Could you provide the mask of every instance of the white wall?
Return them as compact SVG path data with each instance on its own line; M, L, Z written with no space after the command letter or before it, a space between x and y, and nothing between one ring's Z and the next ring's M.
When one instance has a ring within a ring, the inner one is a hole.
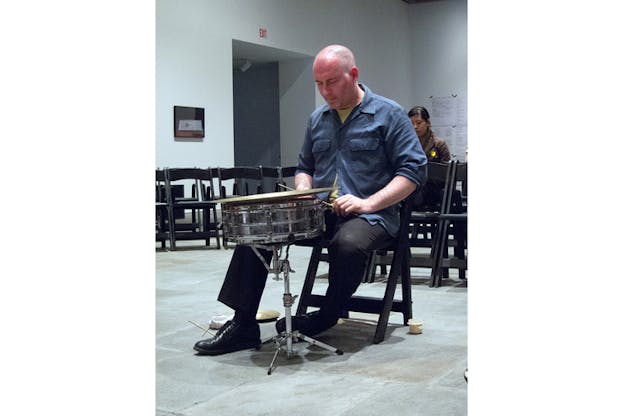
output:
M280 78L280 89L283 93L280 98L280 110L281 166L293 166L297 164L298 155L302 144L304 131L309 115L317 105L315 98L316 85L313 83L312 64L313 59L301 59L281 63L279 68Z
M427 105L427 99L431 96L448 96L452 94L467 97L467 0L445 0L415 4L409 9L410 30L409 37L411 48L411 70L412 104L408 108L415 105Z
M184 0L156 0L156 163L157 167L208 166L225 166L234 164L232 69L232 38L314 56L324 45L337 42L350 47L355 54L362 81L378 93L392 98L407 109L415 104L424 83L414 77L415 67L426 76L427 86L447 85L450 74L442 74L435 60L422 67L420 61L412 59L416 39L426 37L413 22L419 15L421 9L435 21L446 20L442 15L448 9L455 15L455 7L446 6L456 0L410 5L400 0ZM201 141L174 141L172 123L174 105L205 107L206 137ZM282 117L282 165L294 164L305 126L300 120L286 121ZM445 50L448 44L455 49L457 43L451 35L441 38L431 38L431 50ZM304 88L302 79L282 96L282 103L296 101L297 89ZM460 81L452 80L452 90L461 82L465 91L465 60L452 67L461 74ZM259 26L269 31L266 39L259 38ZM465 22L459 24L464 28L461 42L465 43ZM299 143L293 143L297 136L296 122L299 126ZM317 94L315 105L323 103ZM463 7L465 19L465 0L459 0ZM426 94L437 93L428 88ZM310 84L314 87L311 75Z

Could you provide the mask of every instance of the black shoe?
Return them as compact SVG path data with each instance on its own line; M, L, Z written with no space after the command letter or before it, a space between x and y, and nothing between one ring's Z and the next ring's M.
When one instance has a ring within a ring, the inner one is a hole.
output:
M292 317L292 331L297 330L301 333L308 336L313 336L322 332L330 328L336 324L339 318L328 317L320 314L320 311L315 311L306 315L296 316ZM280 334L286 331L286 323L285 318L282 318L276 322L276 329L279 335Z
M241 350L254 348L258 350L261 344L259 326L257 323L245 324L230 320L225 323L219 330L213 338L199 341L194 345L194 350L198 352L198 355L219 355Z

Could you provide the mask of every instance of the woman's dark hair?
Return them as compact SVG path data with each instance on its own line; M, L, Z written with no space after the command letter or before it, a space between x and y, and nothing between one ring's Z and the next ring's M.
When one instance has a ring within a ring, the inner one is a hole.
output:
M415 106L408 111L408 117L417 116L421 117L423 120L428 121L430 117L428 112L426 108L421 106Z

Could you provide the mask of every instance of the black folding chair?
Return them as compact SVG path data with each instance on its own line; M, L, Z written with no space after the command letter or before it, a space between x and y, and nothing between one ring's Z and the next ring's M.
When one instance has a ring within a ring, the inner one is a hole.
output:
M458 269L459 279L466 279L467 261L467 223L468 219L467 190L468 174L467 163L457 163L451 182L452 197L451 198L451 204L447 213L440 214L439 218L442 222L440 236L438 241L440 254L437 259L433 285L438 288L442 283L442 278L448 275L448 269L453 268ZM453 247L452 253L448 248Z
M168 206L166 194L166 185L165 170L156 168L155 173L155 230L156 228L155 239L157 242L161 242L161 248L166 249L166 241L170 239L169 233L168 214Z
M437 244L440 238L441 226L440 214L448 211L450 204L450 192L452 173L456 162L429 162L428 167L428 175L427 184L432 187L440 188L441 199L432 204L427 202L422 190L417 190L407 199L409 214L409 223L408 227L409 235L408 239L410 247L415 249L408 254L410 267L430 269L430 287L434 285L434 276L437 271L436 266L440 248ZM366 282L374 282L377 266L381 267L381 274L385 275L386 266L392 263L392 255L384 250L373 252L373 257L368 275L364 278ZM419 253L415 251L428 251L425 253Z
M218 168L218 186L220 199L223 199L236 196L247 196L253 194L262 193L262 173L260 167L234 167L232 168ZM230 247L224 235L222 235L222 246L226 249ZM255 190L255 192L250 192L250 189ZM231 192L227 191L230 187Z
M409 209L407 202L402 201L400 211L400 225L398 235L386 249L393 252L389 274L384 295L380 298L360 296L356 295L352 296L347 308L348 311L376 314L379 316L373 340L376 345L384 340L389 318L391 311L402 312L404 326L412 316L411 283L409 265L409 243L408 239ZM326 254L322 251L328 248L329 240L321 238L296 244L313 247L297 309L297 315L305 314L308 307L320 307L325 296L312 293L314 283L320 261L326 260ZM402 296L400 300L394 300L396 287L400 277Z
M219 198L226 198L234 196L245 196L253 194L262 193L262 175L260 167L234 167L230 168L218 168L218 176ZM231 183L231 192L229 192L227 188ZM249 192L251 188L253 191Z
M171 249L176 250L176 240L205 240L206 246L210 246L210 238L216 238L216 248L220 248L219 232L218 228L216 204L214 200L213 169L191 168L170 168L165 171L166 181L167 201L169 205L169 216ZM173 189L176 184L191 185L191 197L174 197ZM177 221L174 214L177 209L184 214L182 221ZM190 211L190 223L188 219L186 213Z

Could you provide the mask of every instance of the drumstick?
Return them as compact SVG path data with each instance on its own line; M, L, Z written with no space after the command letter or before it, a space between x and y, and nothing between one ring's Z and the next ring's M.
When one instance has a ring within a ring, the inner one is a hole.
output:
M208 329L204 328L201 326L192 321L188 320L188 322L201 329L204 330L203 336L207 333L211 333L214 337L214 334Z
M296 189L291 188L283 184L279 183L278 184L278 185L288 190L292 191L296 191ZM333 204L321 200L321 203L331 208L333 208Z

